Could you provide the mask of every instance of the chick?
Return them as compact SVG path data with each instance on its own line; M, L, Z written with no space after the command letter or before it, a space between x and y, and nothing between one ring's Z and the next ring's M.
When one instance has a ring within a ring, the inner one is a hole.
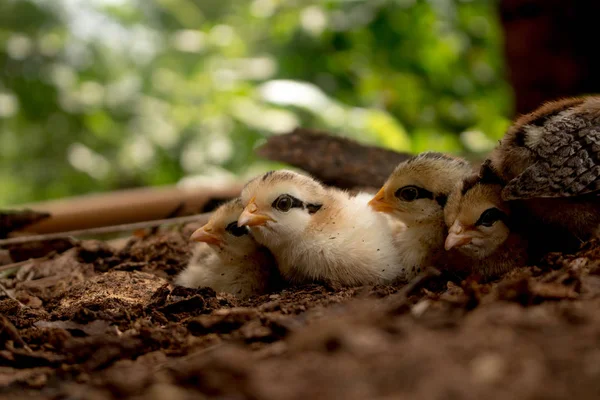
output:
M600 191L600 97L582 97L562 100L548 103L531 113L523 116L516 120L489 158L489 164L505 185L501 193L502 200L521 203L526 209L542 223L550 227L562 228L583 241L597 236L600 223L600 203L598 195Z
M518 213L514 213L507 203L503 201L501 195L503 188L502 181L490 170L488 165L484 164L479 175L474 175L460 182L451 193L445 208L445 220L449 230L445 243L446 251L456 249L470 259L468 265L471 271L490 277L501 274L516 266L526 265L528 258L528 243L523 232L527 222L517 217Z
M241 195L245 208L238 222L239 226L248 225L257 241L270 249L275 257L282 275L291 282L324 281L333 284L350 286L366 284L388 282L404 275L404 270L398 259L392 240L390 228L383 216L372 211L367 205L370 196L365 194L350 195L340 190L326 187L310 177L286 170L272 171L249 182L243 190Z
M250 233L248 228L244 226L238 226L238 219L243 210L242 201L238 198L223 205L216 210L207 224L193 233L191 239L200 243L195 249L188 265L176 278L175 283L187 287L197 287L208 286L218 292L227 292L243 297L264 293L270 289L277 280L278 273L274 259L268 250L256 242Z
M472 166L465 160L434 152L425 152L399 164L381 189L369 203L374 210L387 214L394 219L402 222L407 226L403 229L398 229L394 236L395 245L400 256L401 264L409 266L413 273L426 266L444 267L449 263L461 262L457 254L447 254L444 250L444 246L447 230L444 220L444 208L449 195L456 184L472 173Z

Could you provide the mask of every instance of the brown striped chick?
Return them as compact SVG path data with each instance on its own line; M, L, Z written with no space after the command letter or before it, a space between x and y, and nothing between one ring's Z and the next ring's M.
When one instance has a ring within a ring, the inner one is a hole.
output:
M195 248L191 259L186 269L177 276L175 283L181 286L190 287L210 287L218 292L226 292L234 294L242 298L267 292L277 280L278 272L273 258L269 251L254 240L247 227L238 227L238 219L243 210L242 201L238 198L223 205L216 210L207 224L197 230L192 234L191 239L200 243Z
M491 167L505 184L501 195L503 200L519 204L525 208L539 221L551 229L555 228L568 231L570 235L583 240L598 236L600 224L600 96L565 99L548 103L515 121L497 147L490 155L489 162ZM570 238L562 234L564 241Z
M456 184L473 172L472 167L468 162L462 159L435 152L425 152L399 164L381 189L369 203L374 210L388 215L394 220L406 224L403 229L400 225L394 236L395 243L402 265L410 266L411 275L418 273L423 267L430 266L445 268L447 264L460 262L460 256L454 252L448 253L444 251L444 243L447 233L444 217L444 208L448 197Z
M244 189L241 195L245 208L237 224L249 226L258 242L268 247L274 255L283 277L292 282L322 281L349 286L389 282L404 275L405 271L398 260L387 221L383 216L372 211L367 205L370 196L365 194L350 195L342 191L326 187L310 177L286 170L268 172L249 182Z
M488 277L496 276L518 266L524 266L528 260L528 244L523 229L527 222L519 219L517 215L502 198L501 194L503 187L502 183L484 163L481 170L480 174L471 176L458 184L450 196L445 209L445 218L449 231L445 244L445 250L456 249L471 260L468 264L472 272Z

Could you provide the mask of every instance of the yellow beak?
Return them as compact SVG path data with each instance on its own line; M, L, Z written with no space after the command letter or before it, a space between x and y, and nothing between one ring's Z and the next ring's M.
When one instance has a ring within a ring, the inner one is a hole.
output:
M372 200L369 201L368 205L376 211L386 213L390 213L394 211L394 206L388 203L385 199L385 187L382 187Z
M193 241L216 245L222 245L223 241L221 237L217 235L212 232L213 228L208 224L198 229L191 235L190 239Z
M255 198L252 198L249 203L243 211L238 220L238 227L245 226L253 227L256 226L264 226L269 221L275 222L275 220L269 216L262 214L258 213L258 207L255 203Z
M473 237L469 233L465 231L464 227L456 221L452 226L449 231L448 235L445 242L445 246L446 252L456 247L461 247L472 242Z

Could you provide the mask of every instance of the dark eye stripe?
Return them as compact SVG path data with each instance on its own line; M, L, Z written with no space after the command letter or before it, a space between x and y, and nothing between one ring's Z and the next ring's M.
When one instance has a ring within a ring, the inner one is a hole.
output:
M423 188L416 186L410 186L411 187L417 190L418 194L415 200L418 199L424 198L428 199L432 199L434 198L433 193ZM401 191L409 186L405 186L406 187L399 188L395 193L396 198L400 195Z
M318 204L306 204L306 209L308 210L309 214L314 214L321 209L322 205Z
M490 226L497 221L501 220L506 222L507 218L507 214L496 208L491 208L483 212L475 224L475 226L479 226L483 225L486 226Z
M442 194L438 194L435 198L436 202L443 208L444 208L447 202L447 195Z
M321 204L315 204L305 203L297 198L290 195L285 194L276 198L273 202L271 206L272 208L276 208L277 203L282 196L287 196L292 200L292 204L291 208L299 208L308 210L309 214L313 214L320 210L322 206Z
M418 187L417 188L419 193L418 198L420 198L433 199L434 197L432 192L422 188Z
M285 194L276 198L273 202L271 206L273 208L277 208L277 204L283 197L287 197L291 200L292 204L290 208L304 208L303 202L295 197L290 195Z
M239 237L240 237L249 233L248 227L244 226L240 227L237 226L237 221L234 221L227 225L226 230L226 231L234 236Z

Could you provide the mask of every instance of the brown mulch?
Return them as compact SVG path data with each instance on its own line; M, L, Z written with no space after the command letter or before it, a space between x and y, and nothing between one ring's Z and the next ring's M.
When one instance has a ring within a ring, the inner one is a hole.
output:
M399 285L337 289L315 284L295 287L243 301L207 288L187 289L172 286L173 276L185 266L190 249L186 236L176 230L133 239L119 251L99 241L85 241L49 259L29 262L14 275L0 280L13 299L0 292L0 398L39 399L313 399L500 399L598 398L600 388L600 248L593 242L574 255L551 254L537 266L517 269L498 280L486 283L473 277L464 280L451 274L429 275L407 289Z

